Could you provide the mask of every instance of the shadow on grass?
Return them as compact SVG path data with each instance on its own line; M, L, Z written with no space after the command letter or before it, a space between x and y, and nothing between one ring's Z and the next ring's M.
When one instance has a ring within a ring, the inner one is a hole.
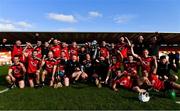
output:
M6 75L1 75L0 78L0 86L7 86L7 85L6 78L5 80Z

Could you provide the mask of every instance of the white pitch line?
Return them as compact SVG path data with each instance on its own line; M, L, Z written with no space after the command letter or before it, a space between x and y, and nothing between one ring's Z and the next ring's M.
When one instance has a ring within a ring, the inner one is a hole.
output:
M180 104L180 101L176 101L177 104Z
M0 94L5 92L9 91L9 88L7 88L5 89L0 91Z

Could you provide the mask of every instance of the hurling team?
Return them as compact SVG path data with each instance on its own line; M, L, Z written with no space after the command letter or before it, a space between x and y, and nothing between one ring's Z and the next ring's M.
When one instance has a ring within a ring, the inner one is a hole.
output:
M8 87L12 88L16 86L20 88L30 87L35 88L46 86L55 88L66 87L73 85L73 84L78 85L79 83L86 84L93 84L99 88L104 87L109 87L116 92L122 88L136 92L141 93L151 90L160 91L165 91L171 89L176 89L178 92L180 88L180 84L177 83L178 77L177 75L178 69L177 65L173 62L170 62L167 56L163 55L158 58L158 50L160 45L158 41L156 36L152 37L151 40L144 42L144 36L139 36L137 41L130 41L126 36L121 36L117 38L117 43L106 43L106 41L102 41L98 43L96 40L82 44L78 44L74 41L70 44L63 42L56 38L52 38L42 43L42 40L37 40L36 44L32 44L27 41L25 47L23 47L21 41L17 39L11 50L12 64L8 70L8 75L5 77L8 83Z

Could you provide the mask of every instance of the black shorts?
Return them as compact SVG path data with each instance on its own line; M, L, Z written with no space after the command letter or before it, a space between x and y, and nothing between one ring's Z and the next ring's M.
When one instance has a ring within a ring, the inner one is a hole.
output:
M36 79L36 74L34 73L30 73L26 74L28 75L28 80Z
M22 76L18 77L15 77L17 83L18 82L24 80L24 77Z
M173 89L172 85L173 83L169 81L164 81L164 90L167 91L165 90L169 90Z

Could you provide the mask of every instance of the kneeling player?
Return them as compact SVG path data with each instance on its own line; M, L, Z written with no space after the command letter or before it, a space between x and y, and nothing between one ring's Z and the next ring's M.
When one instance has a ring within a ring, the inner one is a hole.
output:
M20 88L24 88L25 86L24 77L24 73L25 75L26 70L23 64L18 61L20 61L19 56L14 56L13 61L14 62L10 67L8 73L8 75L6 77L7 82L10 84L10 88L12 88L16 83Z
M94 68L95 67L94 71L95 70L94 74L91 76L95 79L95 83L98 88L101 88L102 86L102 82L103 84L106 80L106 77L108 72L109 64L107 60L102 56L100 56L98 61L96 58L95 64Z
M117 58L114 56L113 55L110 66L109 67L107 75L105 82L105 84L108 84L109 83L111 87L114 80L118 73L119 70L120 72L121 68L121 64L122 66L121 62L117 61Z
M67 81L67 78L65 74L65 69L67 65L67 58L65 58L62 56L61 58L57 59L57 68L55 78L54 88L62 87L63 86L62 83L63 81L64 86L69 86L69 83L65 81Z
M42 62L42 66L44 66L44 69L42 73L42 78L41 78L42 80L43 86L45 82L45 78L47 80L48 78L48 84L51 86L53 86L54 82L55 73L56 71L57 63L55 59L53 57L53 53L54 52L50 51L48 53L48 58L43 61Z

